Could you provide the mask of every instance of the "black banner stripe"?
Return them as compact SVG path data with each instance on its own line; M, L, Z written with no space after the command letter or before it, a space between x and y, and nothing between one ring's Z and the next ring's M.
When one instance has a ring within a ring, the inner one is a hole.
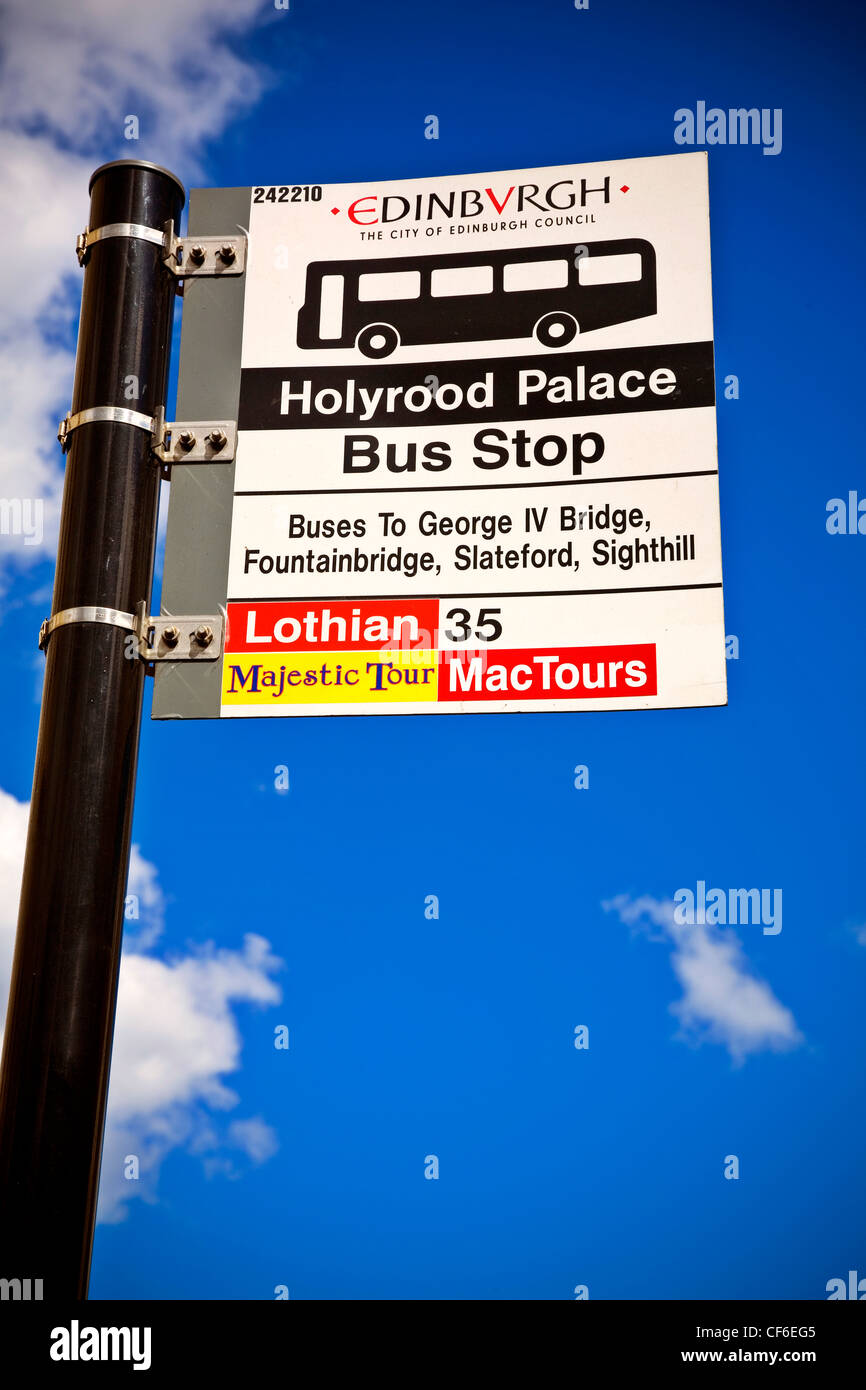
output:
M716 399L711 341L573 353L546 353L523 357L406 364L359 364L321 367L247 368L242 371L238 423L241 430L331 428L363 431L378 428L567 418L713 406ZM567 378L574 398L579 368L583 368L586 399L549 400L545 389L533 391L523 403L519 399L520 372L543 372L548 389L553 378ZM440 391L453 384L463 398L457 408L445 409L434 400L422 410L407 407L402 397L409 388L429 386L433 377ZM613 377L614 397L599 399L590 396L592 378L603 372ZM473 406L467 402L467 392L489 374L491 403ZM653 391L648 384L652 373L667 369L677 380L673 390ZM370 417L365 419L360 390L372 392L384 387L383 394ZM303 399L290 400L287 414L281 411L284 382L293 396L309 395L310 409L305 413ZM623 373L640 373L646 388L638 395L624 394L641 386L640 378L630 377L621 390ZM387 409L387 388L400 388L392 409ZM325 410L316 409L315 402L321 392L337 393L324 399ZM354 391L355 409L345 409L349 392Z

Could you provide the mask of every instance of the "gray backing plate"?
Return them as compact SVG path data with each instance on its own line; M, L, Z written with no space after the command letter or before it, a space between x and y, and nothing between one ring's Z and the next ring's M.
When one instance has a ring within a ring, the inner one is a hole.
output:
M172 465L161 609L162 615L218 613L226 601L235 464ZM218 279L203 278L185 281L176 420L238 419L245 276ZM212 662L156 663L152 717L156 719L219 718L222 660ZM248 229L251 188L191 190L188 233L215 236Z

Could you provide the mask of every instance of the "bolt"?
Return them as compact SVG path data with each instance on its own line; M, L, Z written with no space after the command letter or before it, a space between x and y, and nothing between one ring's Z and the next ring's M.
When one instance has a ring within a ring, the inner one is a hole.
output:
M168 647L173 648L177 645L180 638L180 629L176 626L169 626L163 629L162 636L162 640Z
M213 639L214 634L211 628L206 625L201 625L195 630L194 637L197 644L203 648L209 646Z
M206 255L205 248L200 244L196 243L189 247L189 258L195 264L200 265L204 262Z
M179 432L178 437L178 442L183 449L189 450L196 444L196 437L193 431L187 429Z
M218 253L219 258L226 264L231 264L236 258L236 249L233 243L225 243L220 246Z
M207 435L207 440L215 450L220 450L227 444L227 437L224 431L219 428L215 428Z

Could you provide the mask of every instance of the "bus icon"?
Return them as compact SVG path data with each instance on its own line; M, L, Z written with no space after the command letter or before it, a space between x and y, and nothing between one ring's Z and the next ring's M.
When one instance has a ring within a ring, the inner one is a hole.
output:
M563 348L582 333L656 314L656 260L653 246L640 238L520 249L408 257L313 262L307 267L305 299L298 316L297 343L302 349L355 346L366 358L381 359L389 356L401 345L427 345L531 337L546 348Z

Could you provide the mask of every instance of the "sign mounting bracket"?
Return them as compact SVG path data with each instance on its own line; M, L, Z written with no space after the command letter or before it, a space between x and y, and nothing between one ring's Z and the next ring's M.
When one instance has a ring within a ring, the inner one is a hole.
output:
M240 229L234 233L218 236L176 235L173 222L169 221L166 225L164 245L165 249L164 264L179 281L191 278L234 276L242 275L246 269L247 237Z

